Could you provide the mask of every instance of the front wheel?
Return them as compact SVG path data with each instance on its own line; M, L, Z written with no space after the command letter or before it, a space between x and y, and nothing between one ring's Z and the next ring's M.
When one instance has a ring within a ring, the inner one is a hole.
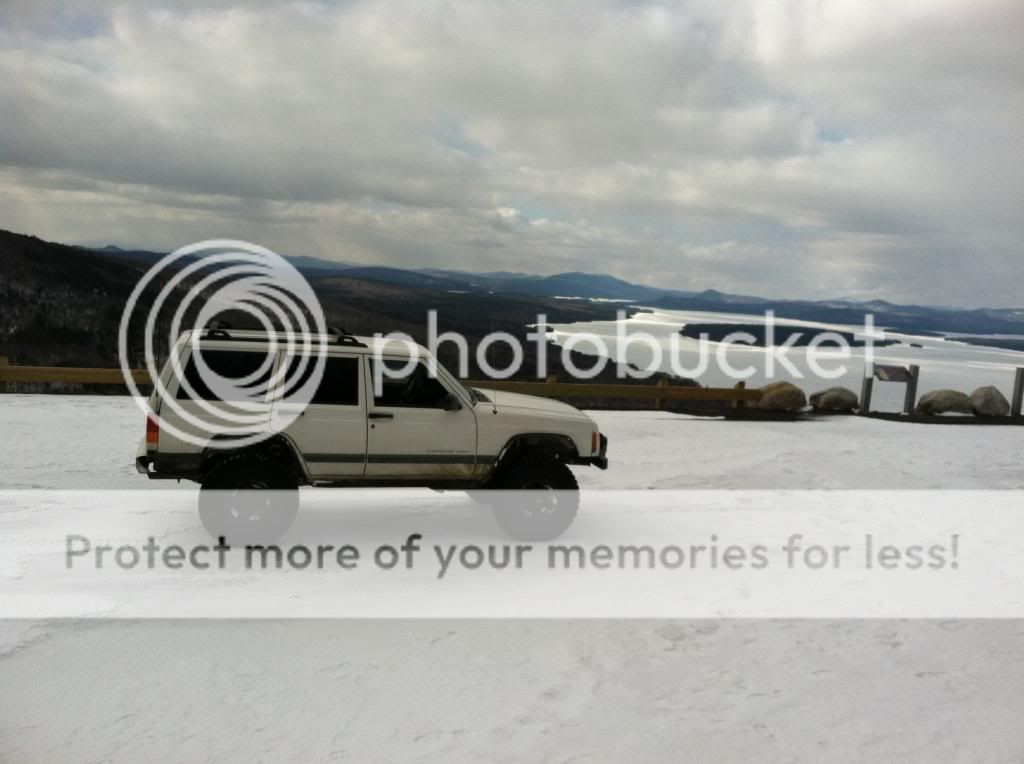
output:
M521 459L509 467L496 482L495 491L489 491L496 521L509 536L521 541L546 541L556 538L571 526L578 512L579 504L579 488L573 473L564 463L552 457L531 456Z
M270 544L278 540L292 525L298 510L298 492L296 479L285 467L272 461L249 455L241 455L227 458L212 468L202 483L199 499L199 516L206 530L215 538L223 537L228 545Z

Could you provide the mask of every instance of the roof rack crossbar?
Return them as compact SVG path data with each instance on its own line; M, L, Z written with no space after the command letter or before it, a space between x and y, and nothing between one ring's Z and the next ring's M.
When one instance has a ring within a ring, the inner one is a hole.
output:
M216 339L230 339L231 337L227 330L232 328L229 322L222 320L216 320L209 323L205 328L206 332L203 338Z
M283 334L287 336L288 332L266 332L264 336L239 335L233 337L226 329L231 327L225 322L214 322L206 327L201 339L213 339L256 342L265 342L267 337L272 333L276 336ZM331 326L328 331L336 337L334 344L355 347L368 347L355 336L337 327Z
M328 331L332 334L336 335L337 339L335 344L359 347L367 347L364 343L360 342L357 338L342 327L336 325L328 326Z
M358 338L352 335L343 335L338 337L335 344L358 347L367 347L364 343L358 340Z

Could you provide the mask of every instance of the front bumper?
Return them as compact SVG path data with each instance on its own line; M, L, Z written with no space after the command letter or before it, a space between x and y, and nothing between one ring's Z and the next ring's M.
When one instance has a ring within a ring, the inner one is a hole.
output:
M608 443L608 439L606 435L602 433L599 436L599 448L597 456L592 456L588 461L588 463L605 471L608 467L607 451Z

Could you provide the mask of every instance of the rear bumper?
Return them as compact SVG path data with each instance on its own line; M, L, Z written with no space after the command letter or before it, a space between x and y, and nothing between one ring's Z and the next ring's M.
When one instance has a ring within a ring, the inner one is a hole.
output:
M156 464L153 456L149 454L138 455L135 461L135 467L138 473L146 475L150 479L195 479L195 471L193 467L193 459L189 458L185 460L170 460L164 457L161 464Z

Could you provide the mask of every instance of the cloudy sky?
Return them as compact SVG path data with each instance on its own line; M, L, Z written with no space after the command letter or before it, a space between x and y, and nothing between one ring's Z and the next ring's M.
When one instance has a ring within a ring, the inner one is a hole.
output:
M0 226L57 241L170 249L207 237L243 238L283 252L371 263L551 273L570 270L601 271L642 283L792 297L875 297L943 304L1024 306L1024 8L1018 0L817 0L806 2L369 2L266 4L46 3L0 3Z

